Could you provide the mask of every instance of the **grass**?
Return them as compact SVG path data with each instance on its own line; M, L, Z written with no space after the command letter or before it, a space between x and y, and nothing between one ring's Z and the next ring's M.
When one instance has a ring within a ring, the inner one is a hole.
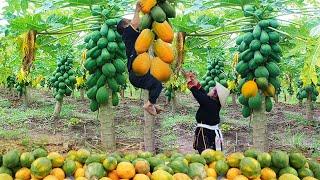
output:
M130 106L129 109L130 113L134 116L138 116L143 114L143 109L141 107L137 106Z
M0 99L0 107L3 108L9 108L11 105L10 101L6 99Z
M0 98L0 137L8 139L15 139L21 137L28 136L28 127L29 121L35 119L35 120L46 121L50 120L53 113L54 108L54 104L50 104L44 101L45 100L37 102L38 107L26 108L24 106L20 106L12 108L10 102L6 99ZM70 104L64 104L61 113L61 117L67 117L71 116L72 112L76 107L76 105Z
M191 113L187 115L180 115L172 116L164 118L161 122L161 136L160 140L164 151L169 150L176 150L179 146L178 142L179 138L179 126L184 126L182 127L187 128L183 130L192 131L195 125L195 120Z
M302 114L301 113L297 113L285 111L282 113L284 113L285 119L292 120L299 124L299 125L308 126L312 125L313 123L310 121L304 118Z
M139 138L143 137L143 131L144 133L143 127L139 122L135 121L126 121L128 122L123 122L123 123L118 125L116 128L116 134L121 134L121 138L127 138L125 139L135 138Z

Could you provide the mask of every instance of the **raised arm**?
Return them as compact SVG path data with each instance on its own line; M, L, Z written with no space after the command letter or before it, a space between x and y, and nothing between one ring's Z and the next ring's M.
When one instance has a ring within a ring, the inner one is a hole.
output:
M139 11L140 13L141 7L139 0L136 5L135 13L133 18L131 22L131 25L135 30L139 30L138 29L140 22Z
M192 93L194 97L200 105L208 105L211 101L210 97L208 97L205 91L201 86L201 88L197 88L196 86L192 87L191 86L190 90Z
M188 87L197 101L200 105L205 105L209 103L211 99L210 98L207 94L205 90L201 87L200 83L196 80L195 74L191 72L187 72L184 74L187 81L187 83Z

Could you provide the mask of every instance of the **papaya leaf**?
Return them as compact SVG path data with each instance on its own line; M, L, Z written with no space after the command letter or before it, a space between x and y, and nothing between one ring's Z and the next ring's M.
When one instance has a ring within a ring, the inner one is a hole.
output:
M29 15L23 16L13 19L10 22L9 20L10 25L9 27L14 30L18 32L25 32L30 30L31 29L39 31L42 31L48 28L48 26L42 19L40 14L35 14L33 15Z
M28 2L29 4L28 0L21 0L21 10L25 13L28 8Z
M314 50L312 51L312 55L311 66L316 66L320 67L320 37L319 37L315 44Z

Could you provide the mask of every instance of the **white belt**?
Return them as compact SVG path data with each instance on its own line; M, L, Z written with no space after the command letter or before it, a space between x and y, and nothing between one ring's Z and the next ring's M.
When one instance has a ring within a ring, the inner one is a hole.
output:
M220 151L222 150L223 138L221 130L220 130L218 125L210 126L210 125L198 123L197 126L197 127L202 128L203 128L215 131L215 142L216 150L220 150Z

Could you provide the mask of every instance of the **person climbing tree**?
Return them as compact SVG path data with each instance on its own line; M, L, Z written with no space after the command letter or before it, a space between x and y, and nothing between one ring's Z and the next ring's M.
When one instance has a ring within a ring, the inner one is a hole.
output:
M132 85L138 88L145 89L149 91L149 100L143 106L146 111L153 115L160 113L162 109L155 105L158 98L163 88L162 83L152 76L149 71L145 76L139 76L135 74L132 70L132 64L134 60L137 56L137 52L135 50L135 43L140 33L138 29L140 21L139 13L141 9L139 1L136 5L135 13L132 20L127 19L123 19L118 23L117 28L118 33L121 34L126 47L126 54L128 59L127 66L129 74L129 79Z
M194 97L200 105L200 106L196 114L197 127L195 131L195 135L193 147L200 153L206 149L222 150L222 145L223 139L221 131L218 126L220 122L220 117L219 113L221 108L225 106L227 98L230 93L230 91L221 84L217 82L215 87L211 89L208 93L202 88L200 84L196 79L194 73L189 72L184 73L187 83L187 84Z

